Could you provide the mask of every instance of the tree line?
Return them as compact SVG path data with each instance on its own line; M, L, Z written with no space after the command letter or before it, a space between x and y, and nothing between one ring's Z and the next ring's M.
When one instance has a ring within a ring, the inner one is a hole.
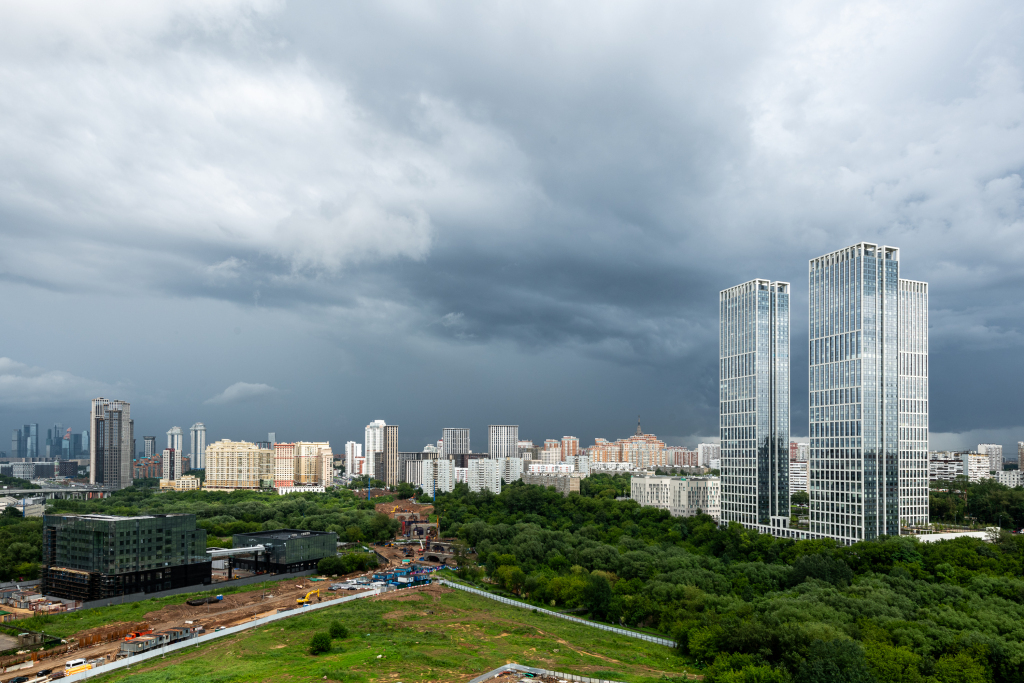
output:
M459 574L470 580L485 581L527 599L612 622L655 629L675 638L679 653L705 668L706 681L804 681L1024 682L1024 537L1003 533L991 542L970 538L928 544L909 537L885 537L843 548L830 540L796 541L763 535L734 524L722 528L709 517L673 518L666 512L600 493L609 489L597 483L597 495L561 495L551 489L512 483L499 494L471 493L462 484L436 501L443 535L455 535L477 553L478 567L464 562Z

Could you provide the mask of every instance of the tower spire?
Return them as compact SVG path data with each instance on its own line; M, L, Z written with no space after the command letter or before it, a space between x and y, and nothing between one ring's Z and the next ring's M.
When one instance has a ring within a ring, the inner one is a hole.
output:
M638 415L638 419L636 435L642 435L642 433L640 421L640 415Z

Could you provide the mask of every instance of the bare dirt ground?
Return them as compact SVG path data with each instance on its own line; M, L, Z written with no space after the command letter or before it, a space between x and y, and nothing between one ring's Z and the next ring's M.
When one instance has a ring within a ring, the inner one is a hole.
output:
M140 621L145 621L155 632L182 625L188 620L210 632L220 625L226 627L242 624L255 618L272 614L284 609L303 609L295 602L309 591L320 589L320 600L328 600L362 591L340 591L332 592L327 590L331 583L361 576L365 572L358 572L346 576L319 582L297 579L269 587L267 591L255 590L234 594L225 595L222 601L197 607L186 605L187 595L182 595L180 602L140 616ZM15 676L30 676L40 669L60 669L67 660L78 658L94 659L116 655L122 641L113 641L79 649L58 657L42 660L34 666L6 674L4 679ZM310 598L315 602L317 597Z

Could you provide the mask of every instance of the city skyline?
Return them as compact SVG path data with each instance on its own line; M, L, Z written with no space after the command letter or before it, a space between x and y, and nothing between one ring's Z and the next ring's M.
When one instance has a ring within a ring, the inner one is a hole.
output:
M965 6L890 7L881 16L855 4L840 11L751 5L742 22L718 6L608 5L583 13L567 5L534 15L508 6L462 12L442 6L420 12L401 6L200 5L156 2L142 8L41 14L16 5L3 16L15 40L5 45L0 136L17 143L0 148L0 280L0 429L39 424L39 447L50 424L87 429L87 401L113 395L130 402L140 435L204 422L209 438L257 439L267 432L346 443L375 416L402 425L400 450L422 448L446 425L469 426L481 440L489 424L517 424L530 439L573 433L585 443L629 435L634 415L668 443L693 445L717 435L716 293L761 272L793 285L791 409L795 436L807 422L807 295L803 263L857 241L897 245L915 257L903 277L929 283L932 448L999 444L1010 455L1023 434L1024 318L1021 310L1024 129L1019 123L1024 57L1014 49L1024 21L1011 4L987 14ZM35 334L32 320L56 316L71 334ZM100 355L80 338L103 340ZM981 15L1006 17L997 30Z

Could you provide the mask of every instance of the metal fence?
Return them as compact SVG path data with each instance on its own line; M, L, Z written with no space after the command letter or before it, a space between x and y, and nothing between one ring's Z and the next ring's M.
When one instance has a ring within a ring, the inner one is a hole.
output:
M436 580L446 586L478 595L512 606L525 609L530 609L543 614L570 621L594 628L670 647L676 647L675 641L595 622L537 607L529 604L495 595L487 592L443 579Z
M380 594L379 588L373 590L281 612L217 631L206 633L195 638L164 646L156 650L114 661L64 678L61 683L73 683L121 669L160 656L190 647L195 647L220 637L234 634L282 619L304 614L317 610L335 606L349 601Z
M619 682L602 679L590 678L581 676L520 665L516 663L510 663L486 673L473 679L468 683L483 683L488 680L510 671L514 671L539 675L544 675L557 677L562 680L571 681L578 683L619 683Z

